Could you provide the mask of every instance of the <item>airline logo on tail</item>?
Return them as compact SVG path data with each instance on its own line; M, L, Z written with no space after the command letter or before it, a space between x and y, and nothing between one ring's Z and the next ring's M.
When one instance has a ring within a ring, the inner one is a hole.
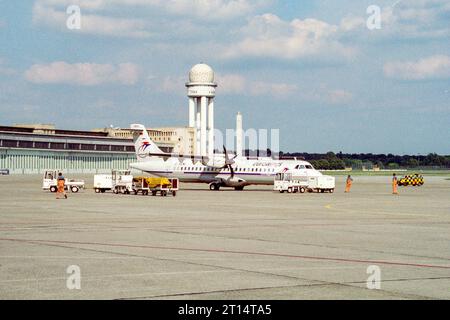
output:
M141 145L138 150L138 156L142 158L143 158L147 155L146 154L145 152L147 148L151 146L151 144L147 141L143 141Z

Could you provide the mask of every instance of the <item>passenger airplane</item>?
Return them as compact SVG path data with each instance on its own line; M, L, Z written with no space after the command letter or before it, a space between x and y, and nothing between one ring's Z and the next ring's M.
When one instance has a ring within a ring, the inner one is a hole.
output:
M237 190L243 190L245 186L252 185L270 185L274 183L274 178L276 174L295 169L302 175L307 176L322 176L320 172L314 169L312 165L308 162L300 160L276 160L269 157L262 157L255 159L234 156L230 159L224 146L224 154L214 154L214 158L186 155L177 155L165 153L157 147L149 137L148 133L144 126L140 124L132 124L133 138L138 162L129 164L131 168L142 171L151 175L156 176L172 178L178 178L181 182L204 183L208 183L211 190L218 190L222 187L233 187Z

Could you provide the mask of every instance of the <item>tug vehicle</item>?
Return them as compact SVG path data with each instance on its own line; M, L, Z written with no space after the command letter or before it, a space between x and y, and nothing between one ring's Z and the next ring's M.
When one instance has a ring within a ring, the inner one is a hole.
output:
M52 192L56 192L57 190L57 180L58 174L62 171L58 170L46 170L43 176L43 180L42 189L45 190L49 190ZM69 190L74 193L77 193L80 189L84 189L85 185L85 184L84 180L80 180L65 178L65 190Z
M422 175L416 174L412 174L414 175L407 175L402 178L398 179L398 180L397 184L400 186L422 186L424 183L424 179Z

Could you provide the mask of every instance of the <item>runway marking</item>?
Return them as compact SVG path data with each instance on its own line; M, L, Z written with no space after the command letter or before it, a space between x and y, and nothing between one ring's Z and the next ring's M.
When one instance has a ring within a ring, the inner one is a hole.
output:
M186 251L196 252L215 253L233 254L262 256L275 257L292 258L325 261L344 262L353 263L376 264L387 265L422 268L450 269L450 265L443 265L421 264L392 261L378 260L353 259L347 258L326 257L288 254L275 253L255 252L218 249L191 248L181 247L168 247L143 245L121 244L90 242L63 241L53 240L26 239L0 238L0 241L27 242L30 243L48 243L63 244L94 245L110 247L123 247L127 248L150 249L163 250Z

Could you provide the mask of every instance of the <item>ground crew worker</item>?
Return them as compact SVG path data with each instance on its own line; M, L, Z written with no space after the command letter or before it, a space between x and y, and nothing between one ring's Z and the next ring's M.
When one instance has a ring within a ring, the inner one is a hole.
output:
M351 176L349 174L346 180L346 184L345 193L349 193L352 185L353 180Z
M398 182L395 172L393 175L392 182L392 186L393 194L397 194L398 196Z
M59 174L58 172L57 185L57 194L56 198L59 199L62 194L66 200L67 199L67 195L65 191L65 179L61 172Z

